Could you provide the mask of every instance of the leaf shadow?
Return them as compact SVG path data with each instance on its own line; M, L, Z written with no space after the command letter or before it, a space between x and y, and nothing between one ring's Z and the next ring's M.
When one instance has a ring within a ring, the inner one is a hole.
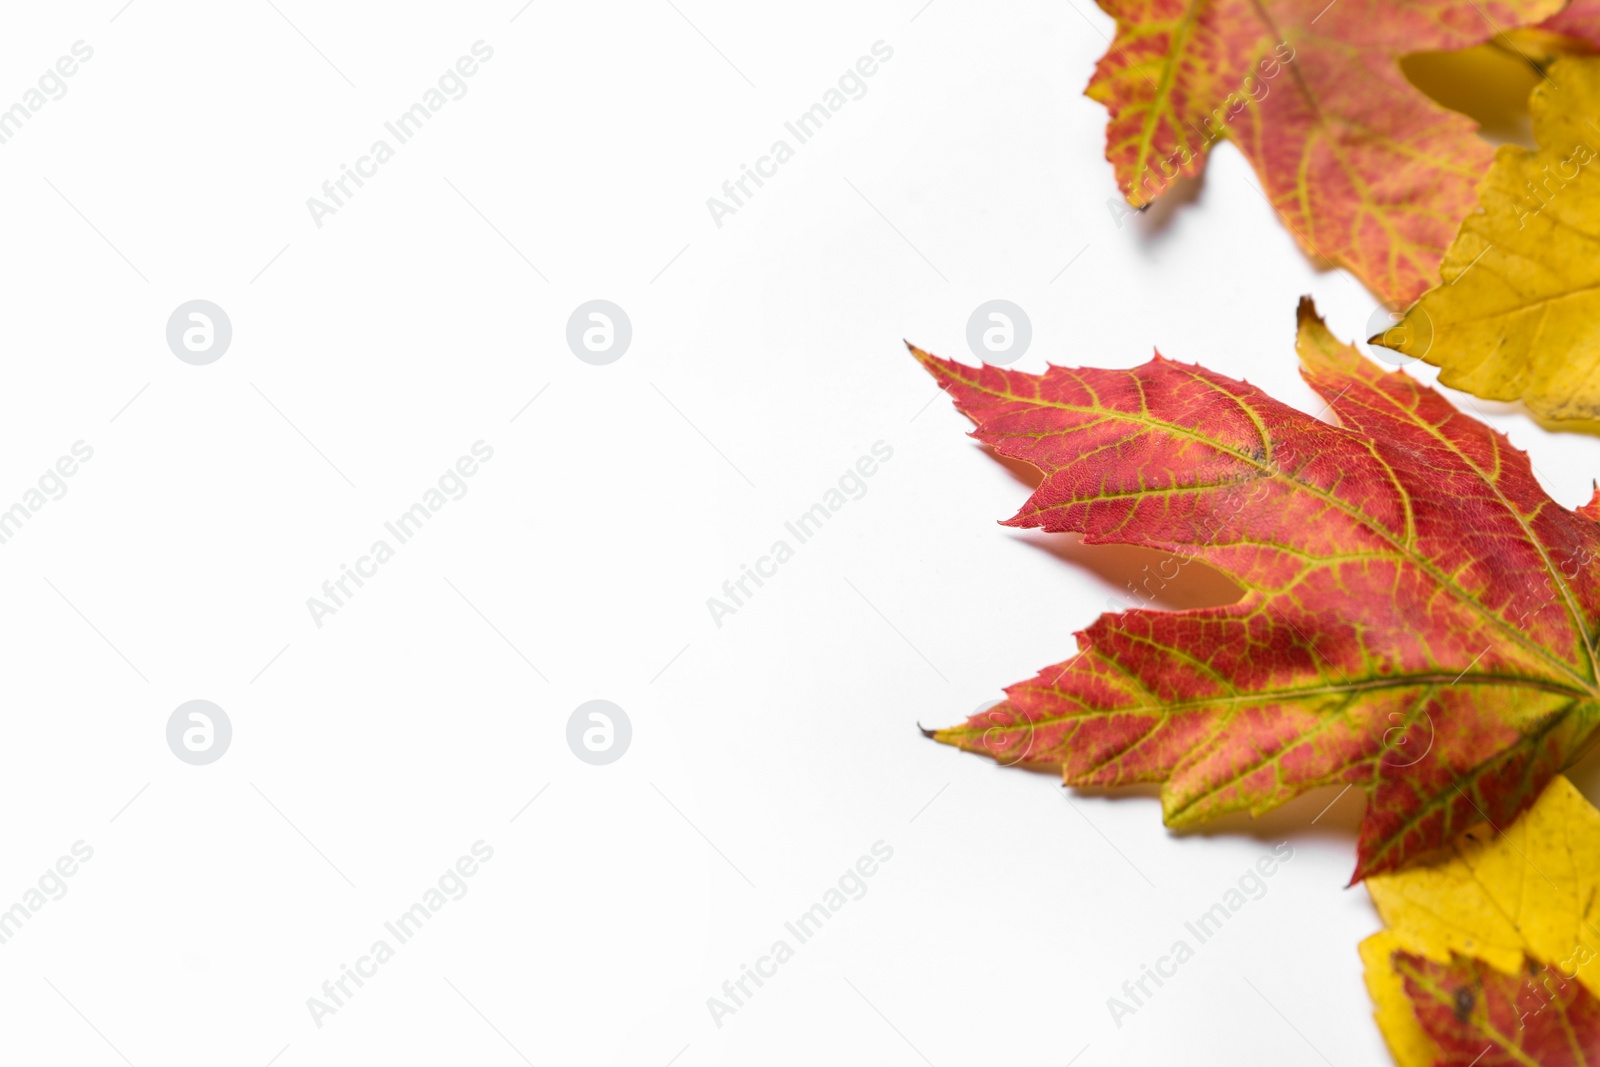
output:
M1193 827L1169 829L1169 837L1179 844L1224 836L1252 838L1265 844L1277 844L1287 839L1300 840L1317 838L1350 842L1352 867L1355 861L1355 843L1365 808L1364 795L1352 788L1336 785L1315 788L1268 812L1255 817L1246 812L1236 812L1216 817ZM1067 786L1073 796L1091 799L1127 800L1135 798L1160 801L1160 783L1140 783L1115 787ZM1059 778L1059 764L1030 764L1025 769Z
M1355 864L1355 843L1366 807L1364 791L1334 784L1310 790L1276 808L1257 816L1241 811L1215 817L1198 826L1173 831L1172 836L1179 841L1190 840L1202 841L1216 836L1249 837L1265 843L1275 843L1290 839L1348 840L1351 844L1351 865Z
M1044 475L1040 470L1027 462L1002 455L991 445L974 439L975 446L985 454L990 461L999 465L1017 481L1028 489L1030 493L1038 489L1044 480Z
M1197 202L1204 190L1206 168L1202 167L1197 175L1191 176L1179 176L1167 184L1147 205L1132 216L1134 228L1143 240L1151 241L1165 236L1170 232L1177 214L1185 207Z
M1139 608L1176 611L1225 606L1239 601L1245 590L1220 571L1199 560L1141 546L1114 543L1085 544L1081 535L1027 529L1009 531L1014 541L1093 574L1120 596L1107 597L1107 610ZM1242 812L1221 816L1195 827L1170 831L1175 841L1199 841L1221 835L1250 837L1269 845L1290 838L1317 837L1346 840L1354 844L1364 809L1361 795L1348 795L1341 785L1316 788L1259 817ZM1162 786L1157 782L1114 787L1070 787L1072 795L1088 798L1142 799L1159 801ZM998 454L989 444L974 443L1031 493L1043 483L1043 474L1030 464ZM1022 771L1060 781L1060 764L1023 762L996 768L1008 772ZM1600 753L1598 749L1595 764L1597 784L1600 788Z
M1015 534L1014 540L1094 574L1114 591L1103 606L1109 611L1140 609L1176 611L1221 607L1237 602L1244 594L1243 588L1219 571L1200 560L1165 551L1124 544L1085 544L1079 534L1050 534L1028 531Z
M1494 43L1453 51L1423 51L1402 56L1398 64L1406 80L1437 103L1477 121L1480 135L1492 144L1511 143L1533 148L1534 142L1528 104L1529 93L1540 82L1541 72L1519 50Z
M1052 533L1036 529L1010 529L1013 540L1093 574L1120 595L1107 598L1106 609L1118 611L1140 608L1179 610L1224 606L1238 601L1244 594L1243 588L1216 569L1198 559L1177 553L1121 543L1086 544L1080 534ZM981 451L1032 492L1044 481L1042 473L1028 463L1003 456L986 444L978 443Z
M1542 429L1548 432L1565 433L1576 433L1600 436L1600 419L1580 419L1556 420L1532 411L1522 400L1506 401L1488 400L1444 386L1437 386L1459 408L1469 409L1480 416L1515 416L1538 425Z
M1562 772L1591 803L1600 806L1600 743L1591 742L1589 748L1573 763L1567 767Z

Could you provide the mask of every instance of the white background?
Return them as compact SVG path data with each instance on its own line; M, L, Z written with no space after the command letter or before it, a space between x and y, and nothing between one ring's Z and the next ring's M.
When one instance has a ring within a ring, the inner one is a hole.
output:
M1315 270L1272 214L1238 153L1219 147L1191 204L1117 227L1100 107L1080 96L1110 23L1085 0L986 5L964 0L758 5L715 2L363 4L109 0L12 8L0 44L0 106L9 106L78 39L95 55L1 151L6 387L0 395L0 506L11 506L80 438L95 455L0 551L6 680L0 909L14 903L78 839L95 854L0 952L0 1060L83 1065L424 1063L559 1064L1365 1064L1383 1061L1355 950L1377 921L1363 889L1347 890L1361 798L1321 791L1265 819L1174 836L1151 792L1088 796L922 739L915 724L949 725L1050 662L1151 557L999 528L1029 487L977 447L900 340L965 359L968 314L997 296L1027 309L1035 337L1020 365L1134 365L1159 346L1317 410L1292 355L1294 301L1309 291L1341 337L1362 334L1374 300L1346 275ZM481 439L495 458L337 614L314 626L305 603ZM495 57L320 230L305 205L480 38ZM480 838L495 858L320 1029L305 1005ZM704 204L881 39L894 58L720 229ZM1115 1025L1106 1004L1279 840L1295 858L1136 1014ZM881 439L894 458L736 614L714 627L705 604ZM880 839L894 858L720 1029L705 1005ZM1581 503L1600 459L1594 438L1547 433L1510 407L1492 412L1563 504ZM597 296L627 309L635 338L616 364L580 363L563 339L568 314ZM634 741L618 763L589 767L566 747L567 716L597 696L627 709ZM167 716L196 697L226 708L235 737L220 762L193 768L166 748ZM235 339L212 366L180 363L163 337L171 310L198 297L227 309ZM1226 600L1226 585L1193 573L1171 588L1168 607Z

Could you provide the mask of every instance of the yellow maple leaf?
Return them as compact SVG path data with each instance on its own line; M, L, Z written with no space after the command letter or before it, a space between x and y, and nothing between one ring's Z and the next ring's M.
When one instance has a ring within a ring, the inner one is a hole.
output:
M1567 57L1555 61L1529 101L1537 150L1502 144L1478 192L1481 210L1465 218L1441 266L1442 283L1424 294L1395 326L1370 340L1441 367L1440 383L1493 400L1522 400L1536 413L1559 421L1600 419L1600 123L1600 58Z
M1489 827L1463 836L1438 860L1367 879L1368 890L1387 928L1360 945L1377 1022L1400 1067L1424 1067L1447 1060L1418 1021L1394 956L1403 952L1441 963L1470 956L1506 975L1523 975L1542 965L1600 995L1600 814L1566 778L1557 776L1524 816L1500 833Z

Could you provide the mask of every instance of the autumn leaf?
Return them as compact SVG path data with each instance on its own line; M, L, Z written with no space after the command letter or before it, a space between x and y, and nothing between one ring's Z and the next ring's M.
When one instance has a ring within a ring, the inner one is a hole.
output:
M1398 948L1445 963L1452 953L1482 958L1507 974L1524 969L1528 957L1573 966L1579 979L1600 995L1600 814L1564 776L1557 775L1524 817L1498 831L1472 832L1452 842L1447 853L1427 863L1367 879L1366 887Z
M1474 122L1435 103L1405 79L1398 62L1403 53L1465 48L1486 42L1502 31L1539 22L1562 11L1562 0L1422 0L1403 4L1372 0L1098 0L1116 22L1115 35L1086 92L1108 108L1107 158L1130 205L1143 207L1179 175L1198 174L1208 147L1222 137L1234 142L1252 163L1266 196L1307 253L1345 267L1387 300L1409 302L1434 283L1441 257L1461 221L1474 207L1473 189L1489 165L1493 149L1476 135Z
M1403 373L1385 374L1331 334L1303 300L1298 338L1304 376L1343 425L1329 425L1237 380L1161 357L1131 370L1049 368L1042 376L995 367L975 369L911 349L996 452L1042 470L1044 481L1007 525L1081 534L1086 544L1124 543L1166 553L1135 592L1148 597L1193 559L1211 565L1244 587L1244 598L1226 607L1167 612L1138 608L1106 614L1078 635L1079 653L1006 690L1006 701L932 737L1007 763L1059 764L1068 785L1109 786L1160 781L1165 822L1183 828L1231 811L1263 812L1317 786L1347 784L1367 792L1355 880L1395 867L1483 820L1503 827L1525 808L1590 735L1600 713L1594 640L1600 593L1591 563L1600 553L1600 514L1560 508L1538 487L1525 454Z
M1434 1064L1600 1064L1600 814L1565 777L1556 776L1527 814L1502 831L1471 832L1453 842L1448 852L1401 871L1373 876L1365 883L1387 928L1362 943L1361 952L1378 1023L1400 1067L1429 1067Z
M1582 986L1535 963L1525 975L1505 975L1475 959L1456 957L1446 965L1401 953L1393 959L1420 1025L1439 1051L1430 1062L1435 1067L1491 1067L1516 1064L1544 1067L1583 1067L1600 1062L1600 1000Z
M1600 0L1574 0L1558 13L1536 26L1520 30L1512 30L1499 40L1500 45L1535 64L1546 65L1559 56L1592 54L1600 48Z
M1529 102L1538 150L1502 145L1479 193L1483 209L1465 218L1441 268L1442 283L1422 296L1397 325L1372 340L1441 367L1440 383L1493 400L1523 400L1534 412L1558 420L1600 418L1600 162L1600 123L1600 58L1564 58L1551 65L1547 81L1536 87Z

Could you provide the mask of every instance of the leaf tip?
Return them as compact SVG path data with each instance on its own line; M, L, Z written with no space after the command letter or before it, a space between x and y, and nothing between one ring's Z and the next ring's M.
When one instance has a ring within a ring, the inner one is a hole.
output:
M1314 297L1309 294L1303 294L1299 299L1297 309L1297 324L1303 328L1308 322L1314 321L1319 323L1323 321L1316 309Z
M1369 879L1398 869L1414 857L1395 853L1392 849L1386 850L1376 849L1368 842L1358 842L1356 866L1345 888L1352 888Z
M1575 509L1578 514L1592 521L1600 522L1600 482L1593 483L1591 499L1585 504Z
M957 379L957 372L965 369L957 362L939 357L909 341L904 341L909 352L934 378L941 389L946 389Z
M1308 295L1301 297L1297 310L1296 350L1302 365L1302 374L1331 404L1332 399L1323 388L1331 383L1325 381L1321 386L1313 379L1317 377L1358 378L1369 381L1382 377L1383 372L1362 356L1354 346L1341 341L1329 330L1312 297ZM1334 391L1342 395L1343 387Z
M929 728L924 726L919 722L916 727L923 737L934 741L940 744L948 745L959 748L967 748L962 743L963 726L958 726L943 728Z

